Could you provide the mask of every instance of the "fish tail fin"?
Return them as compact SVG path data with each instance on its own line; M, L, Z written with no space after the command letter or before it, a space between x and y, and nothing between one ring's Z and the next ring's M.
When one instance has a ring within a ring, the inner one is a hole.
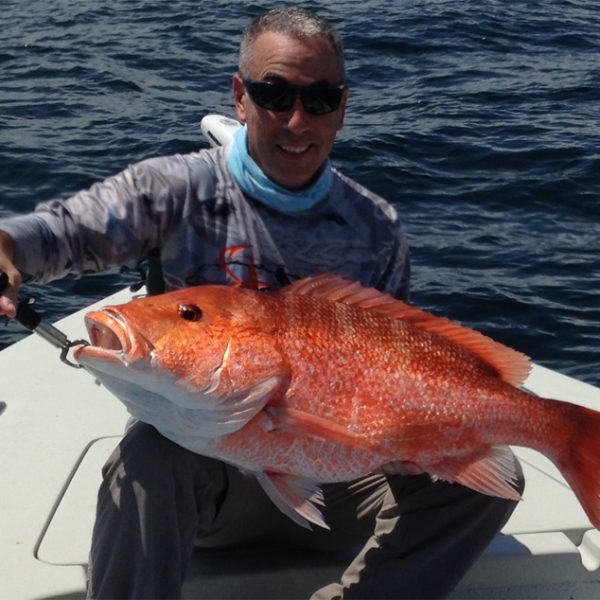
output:
M600 412L576 405L565 404L563 409L570 413L568 417L573 426L563 443L556 459L557 465L573 490L594 527L600 530Z

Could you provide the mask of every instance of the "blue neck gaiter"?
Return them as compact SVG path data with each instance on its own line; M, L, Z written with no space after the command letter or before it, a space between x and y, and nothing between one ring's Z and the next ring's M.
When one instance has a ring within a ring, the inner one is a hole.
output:
M237 130L229 147L227 159L229 168L238 184L247 195L276 210L288 214L293 214L307 211L324 199L330 189L333 179L330 161L327 161L318 179L310 186L300 191L289 190L279 185L266 176L249 154L247 148L247 127L243 126Z

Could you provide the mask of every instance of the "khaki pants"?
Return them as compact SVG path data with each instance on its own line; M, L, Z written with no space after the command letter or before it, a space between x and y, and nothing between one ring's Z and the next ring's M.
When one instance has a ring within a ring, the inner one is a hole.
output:
M360 548L340 580L313 592L313 600L340 598L439 598L446 597L508 519L516 503L483 495L456 484L431 481L428 475L400 476L371 475L349 483L323 485L326 506L323 513L332 530L307 530L295 524L273 505L254 478L224 463L188 452L163 437L152 427L138 422L131 428L104 467L90 557L88 597L93 598L179 598L193 547L222 548L256 543L313 549Z

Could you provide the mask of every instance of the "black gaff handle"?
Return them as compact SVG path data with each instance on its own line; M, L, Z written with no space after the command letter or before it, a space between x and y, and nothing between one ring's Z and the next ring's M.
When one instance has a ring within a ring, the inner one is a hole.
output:
M21 323L26 328L31 331L34 331L39 325L41 321L41 316L33 309L29 300L24 300L19 303L17 307L17 313L15 319ZM0 270L0 292L1 294L8 285L9 281L8 275L4 272Z
M70 349L75 346L80 345L88 345L87 340L80 340L70 341L64 333L52 325L42 322L42 316L32 308L32 300L22 300L17 307L16 320L29 330L39 335L51 344L61 350L60 359L68 365L77 368L82 368L82 365L76 364L69 360L67 356ZM0 271L0 293L5 289L8 284L8 277L5 273Z

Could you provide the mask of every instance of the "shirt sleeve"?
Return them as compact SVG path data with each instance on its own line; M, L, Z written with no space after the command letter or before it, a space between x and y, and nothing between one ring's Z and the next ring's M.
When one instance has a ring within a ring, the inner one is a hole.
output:
M26 281L32 280L44 282L63 277L67 274L103 271L112 266L134 263L158 246L171 225L181 215L185 202L189 201L191 184L188 165L182 156L150 159L139 163L65 200L53 200L39 204L32 214L0 219L0 227L12 236L15 243L15 264L22 272Z

